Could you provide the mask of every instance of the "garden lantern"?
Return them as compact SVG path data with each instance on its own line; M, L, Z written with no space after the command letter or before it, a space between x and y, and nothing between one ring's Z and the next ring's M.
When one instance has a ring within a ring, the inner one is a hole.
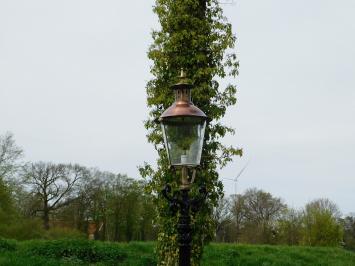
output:
M189 82L184 71L182 69L178 83L172 86L175 94L175 101L161 116L159 120L161 124L170 165L177 168L181 169L181 183L179 192L172 192L171 186L167 184L162 192L163 196L168 200L171 212L174 216L178 210L180 214L177 227L179 247L179 266L191 266L191 254L192 232L190 221L190 209L194 212L198 211L207 196L207 191L204 185L200 186L199 195L192 200L189 195L190 188L196 172L194 168L192 179L188 178L188 168L193 168L200 165L202 151L207 118L204 112L194 105L191 100L191 92L192 86Z
M184 71L182 69L178 84L172 85L175 95L175 102L161 115L160 120L164 137L165 145L169 160L170 165L176 167L195 167L201 164L200 163L207 117L204 112L194 105L191 100L191 92L192 86L189 82Z

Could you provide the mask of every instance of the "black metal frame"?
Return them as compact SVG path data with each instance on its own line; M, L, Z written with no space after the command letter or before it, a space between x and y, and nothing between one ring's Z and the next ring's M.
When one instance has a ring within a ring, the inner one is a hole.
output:
M174 191L173 193L170 185L166 185L162 191L162 195L168 200L171 213L174 217L178 211L180 212L179 219L177 227L178 232L179 250L179 266L191 266L191 251L192 235L192 231L190 223L190 210L194 213L198 212L206 198L208 194L205 186L201 186L199 189L199 196L194 199L190 199L189 194L190 188L182 188L178 191Z

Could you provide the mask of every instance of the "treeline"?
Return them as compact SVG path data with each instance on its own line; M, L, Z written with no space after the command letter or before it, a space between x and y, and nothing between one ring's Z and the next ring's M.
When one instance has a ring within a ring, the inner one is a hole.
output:
M154 195L145 194L145 181L135 180L124 175L101 171L74 164L58 164L47 162L21 162L23 151L15 143L13 135L7 134L0 137L0 237L23 240L28 239L87 238L90 233L94 239L105 241L137 241L156 240L158 231L154 221L157 215L154 203ZM243 193L220 199L218 206L214 209L213 216L215 223L215 237L211 236L211 241L258 244L275 244L321 246L344 246L355 251L355 215L343 217L336 204L327 199L320 199L309 202L304 208L296 210L287 206L283 200L261 190L250 189Z
M219 201L219 205L214 211L214 218L216 222L216 241L259 244L278 244L295 245L318 246L344 246L350 249L355 249L355 216L350 215L343 218L336 204L327 199L319 199L311 201L303 208L298 210L288 207L281 198L275 197L265 191L254 189L249 189L244 194L233 195L228 198L224 198Z
M156 216L152 197L144 192L145 182L135 180L124 175L111 173L89 168L75 164L56 164L48 162L21 163L23 152L16 144L11 133L0 137L0 237L19 239L51 238L72 237L87 237L88 233L92 233L95 240L126 241L136 240L143 241L156 239L157 232L152 219Z

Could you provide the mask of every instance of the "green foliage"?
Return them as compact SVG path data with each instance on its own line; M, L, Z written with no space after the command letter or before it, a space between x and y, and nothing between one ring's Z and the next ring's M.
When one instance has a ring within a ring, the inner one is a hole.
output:
M102 172L96 169L92 169L88 178L81 180L78 184L78 193L76 198L69 204L56 211L55 216L52 223L56 225L57 229L46 234L45 238L54 239L63 234L71 238L81 238L74 228L86 235L88 231L88 222L96 224L95 240L123 241L151 240L156 239L156 231L153 227L152 221L155 216L155 209L151 197L144 192L144 182L135 180L124 175ZM64 233L60 232L60 226L65 226Z
M17 245L16 241L12 240L8 240L6 239L0 238L0 252L9 251L15 251L17 249Z
M51 240L62 239L85 239L87 238L86 234L75 229L68 228L64 227L53 227L55 228L50 228L50 229L44 232L43 237L45 239Z
M26 219L22 217L18 211L15 203L12 196L12 192L7 184L0 178L0 237L2 237L20 240L24 240L36 238L40 238L43 233L43 231L39 222L37 219Z
M233 195L228 199L214 211L217 226L216 231L216 239L228 242L232 242L254 244L281 244L294 245L317 246L340 246L342 243L344 230L344 244L348 247L352 244L354 228L353 220L349 217L345 219L340 219L340 213L336 205L327 199L320 199L310 202L301 210L296 210L288 208L280 198L273 197L270 193L255 189L249 189L243 194Z
M67 228L55 227L48 230L44 230L42 224L42 220L38 219L20 218L19 216L18 220L14 221L10 224L0 224L0 236L7 238L19 240L44 239L50 240L59 239L85 239L87 235L75 229Z
M282 218L278 220L278 242L281 243L289 245L299 245L301 242L303 237L302 232L303 234L303 221L302 212L297 211L293 209L288 209L284 214Z
M224 217L228 217L225 223L218 222L218 215L215 216L216 220L216 224L220 225L216 232L217 239L222 239L231 242L261 244L276 244L279 226L278 222L285 212L286 212L287 208L282 199L275 197L267 192L253 188L246 191L243 194L233 195L224 204L217 207L214 212L216 214L221 213L224 207Z
M14 203L12 199L11 191L9 187L4 180L0 177L0 224L9 224L13 222L16 218L17 213L14 207Z
M11 253L7 252L9 253L0 253L0 265L3 266L55 266L59 266L63 265L68 266L73 266L84 265L82 263L66 261L65 260L61 261L56 260L38 256L31 256L29 257L24 255L20 253L20 255L17 253Z
M67 266L86 265L96 266L113 265L138 266L152 266L156 265L157 261L153 252L154 247L154 243L150 242L134 242L127 244L105 243L90 241L86 244L81 241L56 241L58 245L53 245L53 241L35 241L17 242L5 240L5 241L15 245L15 249L5 250L0 250L0 265L13 266L52 266L63 265ZM263 266L267 265L280 266L309 266L313 265L332 266L342 266L355 265L355 253L340 248L320 247L312 247L253 245L217 244L209 244L204 249L204 253L201 264L208 266ZM103 248L106 255L107 251L125 255L119 260L112 260L112 256L102 255ZM48 248L54 252L45 251L46 243L48 243ZM73 248L74 244L74 251L62 251ZM55 246L59 248L59 251L53 250ZM91 254L98 251L99 255ZM89 257L94 255L94 261ZM4 243L0 239L0 246Z
M26 249L26 253L30 255L41 256L58 259L61 258L76 258L85 262L113 261L118 262L123 260L127 257L127 253L123 251L115 245L96 242L84 240L55 240L51 241L32 241L28 242Z
M39 240L20 242L0 239L0 261L0 265L7 265L11 266L22 265L44 266L61 265L115 265L138 266L153 266L157 264L154 252L154 244L150 242L134 242L127 244L121 244L105 242L105 243L94 241L73 240L39 241ZM3 245L7 249L1 249ZM11 243L11 248L7 248Z
M231 25L226 20L217 0L156 0L154 11L158 16L162 29L153 32L153 38L154 42L149 51L148 56L154 63L150 72L155 76L147 85L147 101L150 108L150 115L145 124L148 131L148 141L153 143L159 155L158 164L158 169L154 170L148 164L140 169L143 177L149 178L149 183L147 191L157 195L156 202L159 211L159 215L156 222L160 225L160 233L158 239L158 251L161 264L173 265L176 261L178 252L177 245L176 219L169 216L167 202L158 195L165 183L170 183L176 190L177 186L178 174L170 169L165 151L161 129L154 122L173 101L173 94L170 88L182 67L186 70L193 84L192 98L195 104L204 111L211 120L207 125L203 151L201 165L196 177L197 182L192 190L192 194L196 194L196 188L203 183L209 192L208 200L201 211L192 218L194 235L193 240L193 263L198 265L202 252L202 244L212 238L213 231L212 207L216 205L219 197L223 194L223 185L218 179L217 166L223 167L232 160L233 155L242 155L242 150L225 146L219 141L228 133L234 133L234 130L222 124L220 120L225 115L227 107L236 104L236 87L230 83L225 89L221 88L219 81L227 76L235 77L238 73L238 62L232 49L236 39L232 34Z
M344 218L342 222L344 227L344 244L347 249L350 249L355 251L355 216L351 215L353 216L348 216Z
M38 239L42 238L45 233L43 229L41 221L39 219L17 218L19 219L15 220L10 224L0 224L0 236L2 236L6 238L9 238L19 240L23 240Z
M304 228L303 237L303 243L307 245L316 246L339 246L343 238L343 230L338 220L340 215L337 206L333 203L326 199L318 199L320 200L315 200L307 204L304 211L303 220Z
M253 189L247 190L243 196L244 214L246 221L246 228L250 230L247 235L247 239L252 243L256 243L271 244L276 242L275 235L276 222L279 217L281 217L282 213L286 211L286 206L280 198L273 197L270 193L265 192L261 190Z

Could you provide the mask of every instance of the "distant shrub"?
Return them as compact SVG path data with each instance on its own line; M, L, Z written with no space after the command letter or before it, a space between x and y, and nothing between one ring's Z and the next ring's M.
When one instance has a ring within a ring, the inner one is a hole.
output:
M49 240L68 239L85 239L86 237L87 236L83 233L75 229L60 227L55 227L50 229L44 233L43 238Z
M114 261L116 262L124 260L127 256L127 253L122 250L119 246L111 244L107 244L93 241L81 240L54 240L52 241L28 241L26 249L26 253L30 255L44 256L46 257L58 259L70 259L72 260L79 259L85 262L93 263L101 261Z
M41 221L37 219L26 219L8 224L4 224L0 225L0 235L5 238L12 239L21 240L38 239L42 238L42 237L44 233L43 227Z
M17 248L17 244L15 240L9 240L0 238L0 252L9 251L15 251Z

